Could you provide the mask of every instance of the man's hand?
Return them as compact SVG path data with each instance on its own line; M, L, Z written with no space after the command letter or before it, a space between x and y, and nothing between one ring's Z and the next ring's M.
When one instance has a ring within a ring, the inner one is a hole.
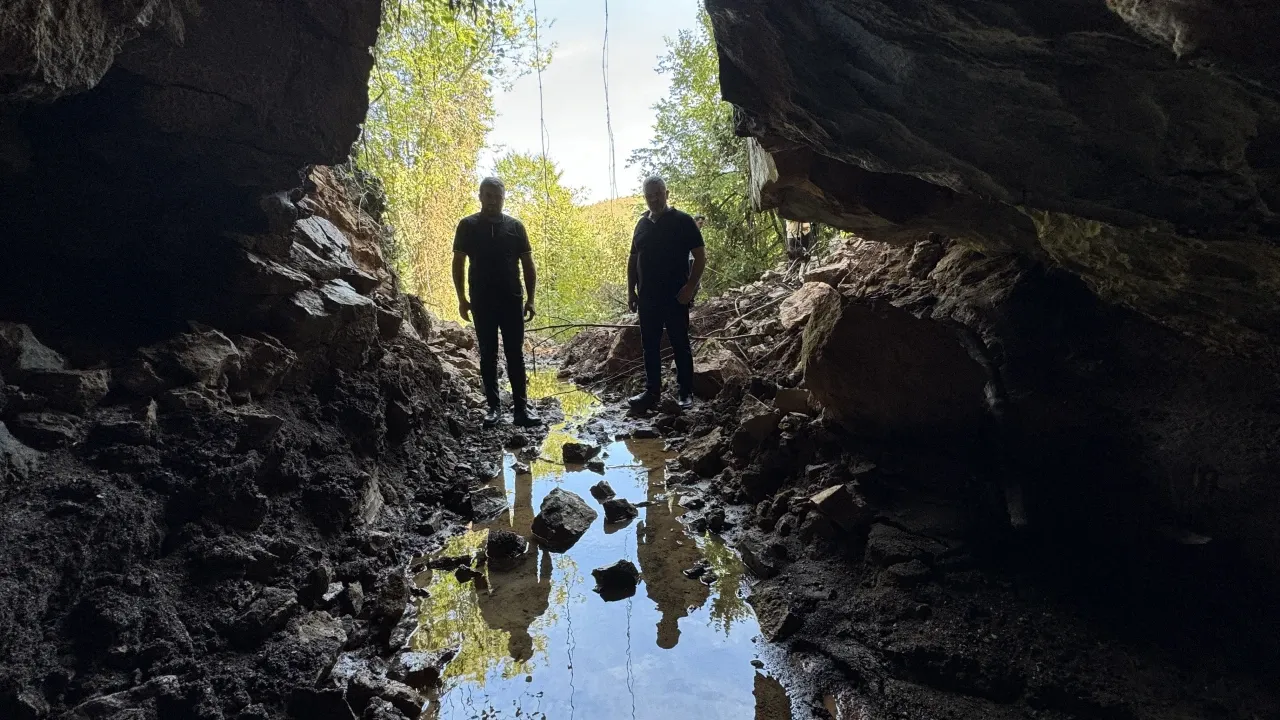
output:
M633 291L628 294L628 309L632 312L636 312L638 308L638 296Z
M460 299L458 308L460 317L465 321L471 321L469 316L471 308L471 304L465 299Z
M680 289L677 298L680 305L689 305L691 302L697 289L695 285L688 283Z
M524 319L527 321L531 321L536 314L534 300L531 298L526 301L524 308Z

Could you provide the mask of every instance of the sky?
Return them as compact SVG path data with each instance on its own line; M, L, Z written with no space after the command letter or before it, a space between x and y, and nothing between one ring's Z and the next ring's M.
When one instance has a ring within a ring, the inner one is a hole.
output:
M551 64L541 73L549 157L562 168L564 185L584 190L588 202L609 199L608 149L603 78L601 65L604 27L604 0L539 0L538 9L542 25L553 19L551 27L540 34L540 41L556 43ZM665 49L663 38L696 26L697 0L609 0L609 96L616 153L619 197L639 193L639 170L625 166L632 151L648 145L654 119L653 104L668 91L670 77L656 73L657 62ZM539 102L537 73L529 73L505 92L499 89L495 99L497 118L488 139L489 148L480 159L483 175L492 169L495 159L507 150L539 154Z

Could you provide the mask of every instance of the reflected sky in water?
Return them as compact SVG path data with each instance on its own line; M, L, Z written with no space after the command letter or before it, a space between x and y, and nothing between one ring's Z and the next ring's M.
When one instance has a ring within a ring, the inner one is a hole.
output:
M603 510L587 490L602 478L593 472L534 466L537 476L513 474L510 455L504 456L504 474L493 482L505 491L512 509L450 541L444 554L462 554L482 548L488 528L506 528L531 539L531 549L522 564L509 571L489 570L472 582L460 583L453 574L437 570L420 605L421 628L412 641L419 650L458 648L460 653L447 667L444 686L433 695L423 718L651 718L666 720L683 717L772 720L789 717L782 688L751 666L758 626L743 598L743 570L735 554L713 537L691 537L678 519L684 511L666 491L662 440L616 442L606 447L607 479L620 497L652 503L627 525L604 527ZM591 528L566 554L546 552L531 537L531 523L543 498L557 486L579 494L600 514ZM637 564L644 578L632 598L607 603L594 592L590 571L625 558ZM705 557L719 578L710 586L684 576L683 572ZM594 411L589 395L580 394L564 403L571 423ZM570 387L543 383L543 395ZM552 442L564 431L553 427Z

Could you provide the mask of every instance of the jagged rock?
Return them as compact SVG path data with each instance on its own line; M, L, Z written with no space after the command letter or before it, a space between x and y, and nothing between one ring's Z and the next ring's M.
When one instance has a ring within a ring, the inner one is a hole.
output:
M615 497L603 500L602 503L605 513L605 521L608 523L619 523L628 521L638 516L638 511L627 499Z
M780 572L780 559L763 544L753 539L744 537L735 546L747 569L759 579L764 580L774 577Z
M149 398L156 396L172 386L170 382L160 376L151 362L144 358L135 356L113 371L113 381L118 385L140 397Z
M588 461L586 465L587 470L603 475L607 470L604 460L599 458L595 458Z
M774 403L777 408L784 413L791 413L808 414L812 412L811 396L808 390L799 388L779 388L774 398Z
M243 251L235 268L231 283L238 295L263 298L284 297L311 287L314 283L307 275L288 266L249 251Z
M525 559L529 544L523 536L510 531L498 529L489 529L486 542L485 551L487 560L491 567L500 570L509 569Z
M229 372L229 387L234 391L242 390L247 391L254 397L262 397L270 394L278 388L297 363L297 357L295 353L282 345L274 338L265 335L257 337L236 336L233 341L240 350L240 362Z
M820 311L831 312L833 308L838 308L841 302L841 295L829 284L824 282L808 281L784 301L779 308L779 319L785 330L792 330L806 324L814 313Z
M320 217L300 219L294 225L293 238L295 242L291 250L291 263L321 282L340 279L347 282L361 293L368 293L378 286L379 280L356 265L351 253L350 241L343 232L327 219Z
M679 459L681 466L693 471L703 477L711 477L719 473L724 466L723 455L727 446L720 428L716 427L710 433L690 441L681 452Z
M131 445L145 445L154 442L158 430L156 401L150 400L140 408L135 409L125 408L114 408L112 412L98 415L94 426L90 433L91 437L94 441L107 444L116 443Z
M235 344L224 334L216 330L206 328L200 330L181 334L162 344L144 349L139 353L159 375L167 380L167 387L180 386L194 383L209 386L220 386L226 373L239 362L240 354Z
M163 393L158 400L160 408L168 412L195 414L209 414L218 411L222 405L222 399L210 390L200 386L191 386L180 388L174 388Z
M803 276L804 283L823 283L837 288L843 280L851 273L852 265L846 260L842 259L835 262L831 262L823 265L806 269Z
M512 462L511 468L516 475L522 475L531 474L531 468L529 464L519 461Z
M485 520L491 518L508 509L509 505L505 492L502 488L490 485L481 488L471 493L471 506L474 517L480 520Z
M434 335L439 337L448 345L465 350L471 350L475 348L475 335L455 322L438 320L432 324L431 329Z
M407 327L412 329L414 336L426 343L431 336L432 328L432 318L426 309L420 298L415 295L405 293L400 296L402 310L401 315L409 321ZM473 336L470 341L474 343Z
M48 451L72 446L79 442L82 437L82 419L66 413L50 412L40 413L22 413L13 417L9 424L14 435L27 444L39 450Z
M804 620L804 615L799 603L792 598L788 589L775 583L760 583L747 600L754 610L763 636L768 642L779 642L788 638L802 627Z
M450 649L432 652L416 651L401 651L393 658L387 676L418 690L432 689L439 686L445 667L456 655L456 650Z
M241 409L232 413L241 426L240 436L242 445L249 448L262 449L269 447L284 424L284 419L277 415L261 411Z
M634 595L640 576L639 571L634 564L626 559L622 559L609 566L592 570L592 574L597 583L594 590L607 601L621 600Z
M694 362L693 391L696 396L705 399L714 399L729 380L748 378L750 373L745 363L729 350L715 342L706 342L695 355Z
M562 459L565 464L583 465L601 452L599 447L591 444L574 441L564 443L562 450Z
M267 587L235 621L231 631L231 637L236 643L246 647L257 644L276 631L282 629L300 608L295 591L285 588Z
M56 371L65 369L67 364L65 358L55 351L42 344L27 325L8 322L0 322L0 372L14 382L21 382L30 371Z
M856 493L851 485L844 484L827 488L811 497L810 501L815 509L846 531L854 532L868 528L876 512Z
M27 446L11 434L4 422L0 422L0 479L10 484L15 484L26 479L39 465L41 458L41 453Z
M77 414L84 414L97 405L108 393L111 373L106 370L56 370L42 369L24 372L23 388L46 397L51 408Z
M534 519L532 529L534 534L546 548L554 552L564 552L571 548L597 518L597 513L592 509L577 495L556 487L542 501L539 514Z
M615 492L606 480L602 480L590 488L590 494L598 501L602 502L611 498L615 497Z
M748 436L758 444L766 440L777 428L782 416L778 409L768 406L752 395L746 395L740 407L738 414L739 420L738 430Z

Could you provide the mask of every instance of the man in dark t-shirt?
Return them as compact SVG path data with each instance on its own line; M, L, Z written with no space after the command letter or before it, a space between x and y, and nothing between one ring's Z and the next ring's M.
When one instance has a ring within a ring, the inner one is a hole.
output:
M689 307L698 288L706 262L703 238L695 220L687 214L668 205L668 191L662 178L650 177L644 181L643 190L648 210L639 220L634 231L628 270L628 297L630 309L638 311L646 376L646 391L629 399L631 407L639 411L650 409L660 397L661 381L661 339L665 327L674 354L680 405L685 408L692 404L693 361L689 333Z
M521 222L502 213L506 189L498 178L490 177L481 182L479 194L482 211L460 220L455 234L452 272L459 303L459 314L465 321L474 317L483 387L488 407L483 423L490 427L498 422L501 410L497 380L497 350L499 329L501 333L509 380L512 388L514 422L518 425L537 425L542 421L528 408L526 392L527 383L523 355L524 320L533 318L536 274L526 230ZM464 268L469 259L469 296L464 290ZM521 269L528 298L524 301L521 284Z

